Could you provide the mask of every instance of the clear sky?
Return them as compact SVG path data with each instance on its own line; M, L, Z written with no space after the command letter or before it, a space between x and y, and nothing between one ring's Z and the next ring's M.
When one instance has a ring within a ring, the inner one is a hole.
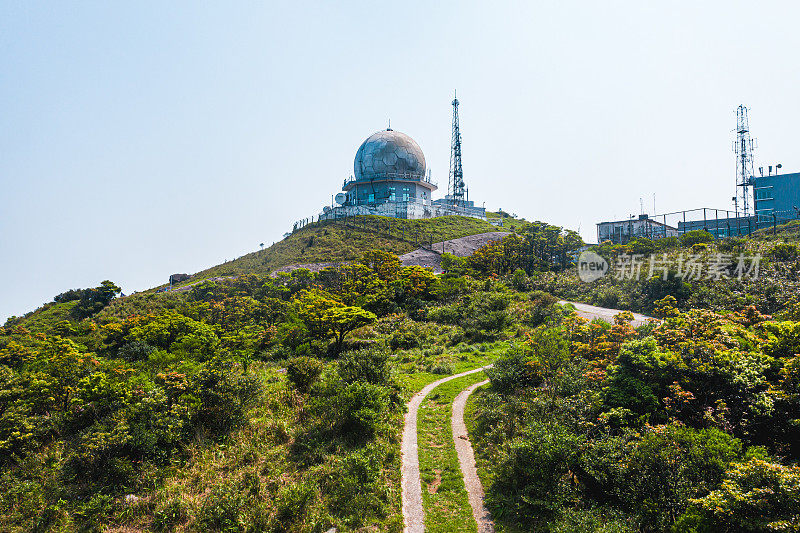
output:
M595 240L595 222L638 214L640 197L651 212L654 193L658 212L705 206L730 208L736 165L731 149L737 104L749 105L751 128L758 141L756 166L781 162L785 172L800 170L798 124L800 120L800 5L796 2L261 2L41 2L8 0L0 3L0 320L30 311L64 290L114 280L127 293L165 283L170 273L197 271L278 241L295 220L318 213L352 172L353 156L362 140L391 121L393 128L411 135L423 149L434 178L446 189L453 89L459 90L464 173L473 200L488 207L580 230L586 241Z

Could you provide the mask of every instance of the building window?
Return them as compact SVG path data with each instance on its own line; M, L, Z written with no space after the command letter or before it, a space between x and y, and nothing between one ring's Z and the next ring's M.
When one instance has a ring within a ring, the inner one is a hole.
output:
M403 190L403 201L408 203L410 195L409 193L410 189L408 187L404 187Z
M375 194L373 193L369 193L368 198L368 203L375 203Z
M389 201L394 202L396 201L396 196L395 189L394 187L390 187L389 190Z
M755 189L755 200L765 200L773 198L772 193L772 187L765 187L763 188L759 188Z

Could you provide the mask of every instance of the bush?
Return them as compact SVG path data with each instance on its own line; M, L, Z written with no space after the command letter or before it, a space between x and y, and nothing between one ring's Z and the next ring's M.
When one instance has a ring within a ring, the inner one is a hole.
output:
M744 238L734 237L728 237L718 241L717 246L720 252L726 253L735 252L743 251L746 240Z
M800 521L800 466L785 466L754 458L745 463L734 463L725 474L725 482L716 490L704 497L693 501L694 507L687 512L678 523L677 531L742 532L781 531L795 531Z
M334 429L348 440L359 440L372 437L380 425L385 421L390 403L389 391L384 387L370 383L356 382L338 389L333 396L321 398L321 402L316 404L317 410L324 417L332 420Z
M795 244L787 243L778 243L770 250L770 255L778 261L787 261L796 259L798 256L798 248Z
M704 495L719 485L730 462L741 455L742 449L740 441L717 429L695 430L687 427L673 426L656 426L646 433L626 463L622 477L615 489L622 500L628 502L631 510L640 513L645 529L664 531L685 511L691 499Z
M656 250L661 251L677 248L680 243L678 237L672 236L655 240Z
M553 422L546 423L532 422L523 435L511 441L496 470L495 476L487 496L488 503L492 513L501 516L507 516L519 523L528 525L540 521L547 521L557 513L568 496L570 490L567 479L567 475L579 449L582 440L579 436L572 433L565 427Z
M628 248L631 254L636 254L649 255L656 251L656 246L654 242L650 239L644 237L640 237L635 239L628 243Z
M683 247L689 247L699 243L709 243L714 241L713 235L707 231L703 230L693 230L684 233L680 237L680 242Z
M133 341L123 345L118 352L118 356L128 362L146 361L155 350L155 348L144 342L140 341Z
M543 380L540 367L529 354L525 353L522 349L516 347L501 358L497 360L492 368L485 370L486 375L490 378L493 389L502 394L507 394L519 389L539 386Z
M338 363L337 371L342 380L347 384L358 382L370 383L380 385L388 385L392 383L391 369L389 363L389 354L383 350L375 349L353 352L349 352Z
M287 365L287 378L297 390L303 393L308 393L313 385L321 375L323 368L323 364L318 360L312 357L303 356L292 358Z

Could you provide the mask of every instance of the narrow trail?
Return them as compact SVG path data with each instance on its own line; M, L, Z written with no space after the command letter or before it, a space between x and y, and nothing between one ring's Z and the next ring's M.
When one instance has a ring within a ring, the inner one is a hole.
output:
M478 527L478 533L494 533L494 524L490 514L484 504L484 491L476 467L474 452L469 440L467 429L464 420L464 410L469 396L479 387L489 383L489 379L473 384L460 392L453 402L452 407L452 418L451 422L453 438L470 505Z
M576 312L579 316L589 320L600 319L606 322L613 324L615 315L627 311L616 309L600 307L582 303L560 300L558 304L570 304L575 307ZM651 317L637 313L632 313L634 320L630 323L635 327L645 324L649 320L657 320Z
M402 510L404 522L404 533L421 533L425 532L424 523L424 512L419 464L417 430L418 409L428 394L434 389L441 384L461 377L480 372L492 366L489 365L446 377L430 383L412 397L407 406L401 444L401 488Z

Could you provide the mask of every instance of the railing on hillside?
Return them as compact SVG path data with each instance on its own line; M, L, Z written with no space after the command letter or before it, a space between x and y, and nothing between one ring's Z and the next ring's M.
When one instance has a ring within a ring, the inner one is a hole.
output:
M419 248L423 248L438 252L432 245L437 242L446 240L447 235L432 231L423 231L416 229L408 228L400 222L408 219L371 219L364 215L344 215L336 218L328 218L310 217L301 221L296 225L295 230L314 225L334 225L343 228L347 231L353 231L362 232L394 240L405 242Z
M689 231L702 230L711 233L716 239L728 237L748 237L756 231L771 228L776 231L777 226L793 221L800 220L800 209L755 214L746 217L734 211L711 208L698 208L636 218L634 215L629 220L602 223L610 232L598 233L599 240L608 240L620 244L625 244L636 237L644 237L656 240L671 236L679 236Z

